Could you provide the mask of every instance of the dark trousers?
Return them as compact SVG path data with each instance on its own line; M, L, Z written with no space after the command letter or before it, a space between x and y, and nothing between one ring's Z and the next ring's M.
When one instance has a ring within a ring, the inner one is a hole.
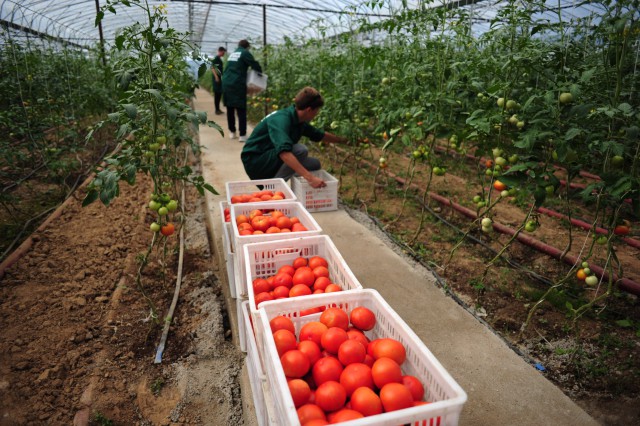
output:
M309 171L315 171L321 169L321 165L320 161L316 158L308 156L308 150L306 146L300 143L293 144L292 151L291 151L301 164ZM277 178L283 178L285 181L289 179L295 174L294 170L287 165L283 164L278 171L274 177Z
M231 133L236 131L235 118L235 114L237 111L238 118L239 136L246 136L247 124L247 112L246 108L240 108L227 106L226 109L227 114L228 128Z
M214 100L215 112L217 112L221 111L220 109L220 105L222 96L222 92L214 92Z

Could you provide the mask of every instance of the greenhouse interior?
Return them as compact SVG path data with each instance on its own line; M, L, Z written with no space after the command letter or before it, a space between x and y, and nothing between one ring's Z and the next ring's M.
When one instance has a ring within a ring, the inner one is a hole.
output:
M0 0L0 310L0 425L318 425L344 423L348 425L631 425L640 420L640 1L636 0L366 0L287 1L133 0Z

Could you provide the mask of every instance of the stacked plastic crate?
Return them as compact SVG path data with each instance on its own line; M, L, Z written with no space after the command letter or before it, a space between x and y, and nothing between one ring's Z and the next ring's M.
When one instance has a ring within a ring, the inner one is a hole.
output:
M406 351L406 359L402 364L402 371L419 379L425 389L424 400L412 407L351 420L348 425L457 425L462 407L466 400L466 394L447 372L420 339L375 290L364 289L346 263L328 235L320 235L322 230L301 201L301 195L313 211L337 210L337 187L334 203L331 193L306 187L293 192L286 201L255 203L231 203L231 196L256 190L256 185L266 185L266 181L227 183L228 206L228 221L223 224L227 241L222 244L234 251L226 253L234 259L231 263L234 269L230 274L230 283L234 281L238 307L239 337L241 349L247 353L247 366L250 377L257 418L260 425L300 425L297 410L292 398L269 323L273 318L281 316L291 319L295 327L296 337L305 324L319 320L322 311L330 307L339 307L348 314L357 307L365 307L375 314L376 322L373 328L364 332L368 340L391 338L401 343ZM291 267L300 258L308 259L319 257L325 260L330 282L338 285L329 292L318 290L294 297L261 297L254 292L254 279L272 279L283 268ZM296 216L308 231L268 234L242 235L236 223L237 218L257 209L267 215L274 211L281 211L290 216ZM323 201L314 204L314 199Z

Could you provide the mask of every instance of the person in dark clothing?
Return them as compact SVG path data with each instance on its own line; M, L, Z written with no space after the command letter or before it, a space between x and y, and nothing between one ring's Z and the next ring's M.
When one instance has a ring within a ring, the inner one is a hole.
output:
M295 174L302 176L313 188L320 188L326 186L325 182L310 172L321 168L320 160L308 156L308 149L298 141L304 136L316 142L320 141L346 143L347 139L321 130L312 126L308 123L315 118L324 104L323 98L315 88L305 87L295 96L294 105L269 114L256 126L242 150L241 157L246 173L252 180L261 179L282 178L287 180Z
M237 111L238 119L239 141L246 142L246 122L247 112L246 108L247 100L247 69L251 68L259 72L263 72L260 65L249 51L250 43L246 40L240 40L238 47L233 53L229 55L223 75L222 83L224 104L227 108L227 115L228 127L231 139L236 139L236 134L235 115Z
M213 59L212 64L213 85L212 86L214 97L215 114L219 115L223 114L220 108L220 104L222 96L222 85L223 63L222 59L226 52L226 48L222 47L218 48L217 56Z

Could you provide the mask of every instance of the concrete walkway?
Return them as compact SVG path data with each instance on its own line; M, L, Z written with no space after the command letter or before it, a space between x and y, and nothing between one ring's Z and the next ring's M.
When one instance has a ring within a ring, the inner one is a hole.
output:
M378 236L376 232L341 209L334 212L315 213L314 217L327 235L331 238L364 288L375 288L422 340L468 395L460 420L460 425L598 425L596 421L574 403L538 371L515 353L496 335L438 288L430 272L412 263L398 254ZM214 240L220 253L222 230L218 202L225 199L225 181L248 180L239 157L243 145L237 141L221 137L217 131L205 126L200 126L200 141L204 148L202 160L204 178L220 192L219 196L207 196ZM209 118L219 123L226 130L226 116L213 116L213 98L205 90L198 90L194 109L207 111ZM235 318L235 300L229 298L230 317ZM245 378L242 393L251 391ZM222 270L220 276L226 276L226 271Z

